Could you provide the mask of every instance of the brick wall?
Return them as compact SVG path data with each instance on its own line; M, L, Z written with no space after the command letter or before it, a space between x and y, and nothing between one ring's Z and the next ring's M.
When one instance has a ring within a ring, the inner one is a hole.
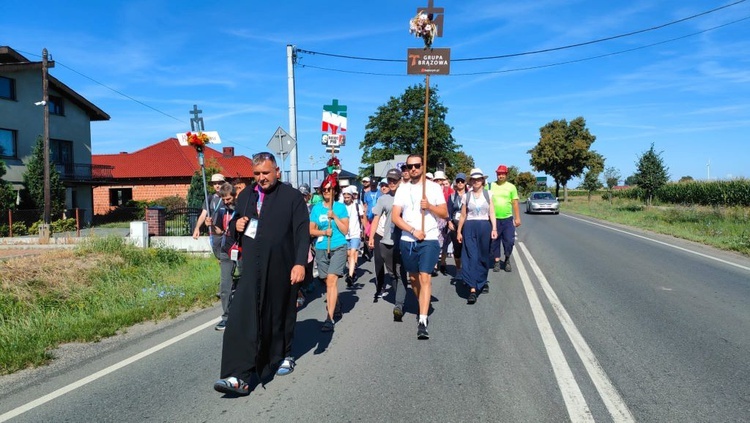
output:
M133 200L140 201L148 201L170 196L178 196L186 199L190 184L187 184L141 185L125 185L101 186L93 188L94 204L94 214L100 215L106 213L115 208L109 205L109 193L111 189L132 188Z

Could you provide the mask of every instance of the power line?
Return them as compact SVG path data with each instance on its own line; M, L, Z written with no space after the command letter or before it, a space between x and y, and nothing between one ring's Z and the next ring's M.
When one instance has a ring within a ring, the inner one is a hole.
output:
M468 76L517 72L553 67L582 62L618 55L648 48L659 45L677 41L702 34L750 19L750 15L742 18L720 25L703 30L678 37L649 44L624 50L578 59L542 65L493 71L487 71L460 73L452 73L446 76ZM328 71L344 73L380 76L406 76L405 74L381 73L358 71L353 71L299 64L300 67L304 67Z
M748 0L738 0L738 1L683 18L648 28L589 41L556 47L517 53L482 57L457 59L452 59L451 62L473 61L490 60L515 57L545 53L580 47L631 36L643 33L657 30L716 12L743 3ZM356 60L387 62L406 62L406 59L392 59L376 58L356 56L336 54L297 49L298 52L313 55L317 55Z

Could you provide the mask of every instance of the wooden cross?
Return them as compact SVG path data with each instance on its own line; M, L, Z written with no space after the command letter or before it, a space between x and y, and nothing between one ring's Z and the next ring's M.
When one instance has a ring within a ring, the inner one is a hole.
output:
M204 125L203 118L199 115L203 112L197 108L195 104L193 110L189 111L189 114L195 115L190 119L191 129L193 131L204 131Z
M437 32L436 37L443 37L444 7L434 7L434 0L428 0L428 4L427 8L418 8L416 13L423 12L429 16L432 14L433 16L432 21L437 27Z

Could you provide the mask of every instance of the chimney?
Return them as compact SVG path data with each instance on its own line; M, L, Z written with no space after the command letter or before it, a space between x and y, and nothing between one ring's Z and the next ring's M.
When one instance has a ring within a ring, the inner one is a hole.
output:
M223 156L226 157L234 157L234 147L223 147Z

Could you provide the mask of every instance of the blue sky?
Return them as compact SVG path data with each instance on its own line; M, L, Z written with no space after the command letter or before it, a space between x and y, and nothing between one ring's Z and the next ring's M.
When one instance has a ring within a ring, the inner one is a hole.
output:
M111 115L111 121L92 123L92 146L94 154L134 151L189 130L189 111L195 103L203 110L206 129L219 131L225 145L235 147L236 154L250 155L263 149L278 126L288 129L286 44L314 52L404 60L407 48L421 47L421 41L408 34L408 21L428 0L328 3L296 0L264 2L129 0L98 1L4 0L0 22L0 45L9 45L34 61L45 46L58 64L51 73ZM625 177L634 173L636 159L654 143L675 180L686 175L705 180L710 159L710 178L750 177L750 18L750 0L737 5L657 30L575 48L510 58L452 63L451 76L432 76L431 87L437 86L456 140L487 174L503 163L531 172L527 151L539 141L539 128L554 119L584 117L597 140L592 147ZM453 60L526 52L581 43L654 27L735 2L731 1L593 0L539 0L522 2L501 0L435 1L435 6L445 8L444 36L435 40L435 47L450 47ZM362 155L358 148L369 117L384 103L425 79L406 75L404 63L349 60L301 53L295 70L299 169L322 168L325 148L320 144L322 107L335 99L348 106L347 144L339 155L345 168L356 172Z

